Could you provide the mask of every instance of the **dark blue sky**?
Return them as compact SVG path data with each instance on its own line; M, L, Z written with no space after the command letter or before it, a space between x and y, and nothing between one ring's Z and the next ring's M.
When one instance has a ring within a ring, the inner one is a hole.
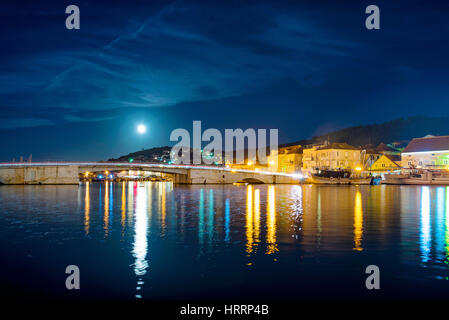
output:
M279 128L280 142L290 142L347 126L374 123L414 115L448 116L449 112L448 72L449 68L449 1L171 1L3 1L1 6L0 35L2 45L0 64L0 160L5 161L32 153L34 159L52 159L95 160L118 156L143 148L169 144L169 133L178 126L191 130L192 120L202 120L204 128ZM365 28L365 7L370 4L379 5L381 12L381 30L370 31ZM65 7L71 4L79 5L81 13L81 30L65 29ZM148 126L147 135L138 137L134 126L142 122Z

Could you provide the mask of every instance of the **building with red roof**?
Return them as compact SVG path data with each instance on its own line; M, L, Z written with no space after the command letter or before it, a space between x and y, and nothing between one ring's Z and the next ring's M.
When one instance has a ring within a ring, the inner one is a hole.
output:
M401 157L402 166L406 168L416 168L439 169L449 169L449 136L436 136L428 135L421 138L414 138L403 151Z

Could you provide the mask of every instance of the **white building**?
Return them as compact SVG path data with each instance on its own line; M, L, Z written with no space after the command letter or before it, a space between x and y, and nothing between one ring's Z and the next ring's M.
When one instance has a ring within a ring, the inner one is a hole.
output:
M422 138L414 138L403 151L401 155L401 163L403 168L416 168L439 169L449 169L449 136L436 136L428 135Z

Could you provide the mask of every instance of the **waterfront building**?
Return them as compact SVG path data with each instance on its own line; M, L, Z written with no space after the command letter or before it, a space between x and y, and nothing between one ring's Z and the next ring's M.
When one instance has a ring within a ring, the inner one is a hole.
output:
M268 162L272 171L287 173L297 173L301 171L302 166L303 150L301 145L295 145L291 146L283 147L279 148L278 153L272 153L268 158ZM277 156L277 161L275 160Z
M385 154L381 155L379 159L378 159L369 167L369 171L373 173L374 174L379 174L381 175L385 173L389 173L400 170L401 168L400 162L401 158L401 157L397 155L396 155Z
M421 138L414 138L402 152L401 159L402 167L407 168L416 168L439 169L449 169L449 136L436 136L428 135Z
M320 146L316 146L303 150L303 169L307 171L318 169L336 170L341 169L361 170L363 165L362 150L345 143L333 143Z

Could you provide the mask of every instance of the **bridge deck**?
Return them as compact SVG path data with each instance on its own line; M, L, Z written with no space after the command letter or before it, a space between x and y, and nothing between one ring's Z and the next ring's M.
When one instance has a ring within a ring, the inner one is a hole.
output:
M7 184L73 184L78 183L78 178L79 174L87 171L92 171L137 170L159 172L173 175L175 183L198 184L208 184L217 183L221 184L232 183L239 181L250 181L257 180L264 183L298 183L303 177L299 174L289 174L267 171L236 169L213 166L175 165L152 163L124 163L102 162L36 162L34 163L0 163L0 183Z

